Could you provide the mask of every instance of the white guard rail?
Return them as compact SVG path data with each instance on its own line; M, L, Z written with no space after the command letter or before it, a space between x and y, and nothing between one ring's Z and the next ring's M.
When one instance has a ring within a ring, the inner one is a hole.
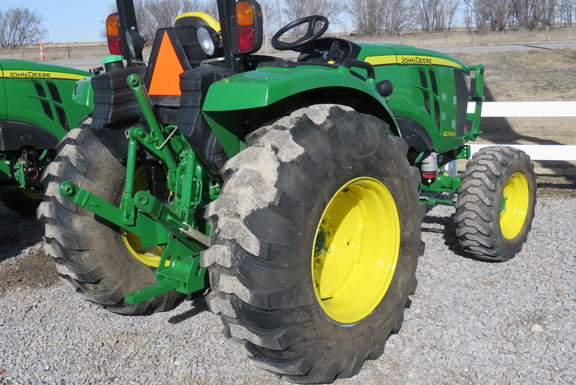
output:
M482 109L482 117L576 117L576 101L539 101L535 102L484 102ZM519 144L480 144L472 143L470 145L472 154L484 147L498 145L508 146L520 149L528 154L532 160L550 161L576 161L576 145L543 145L533 144L529 145ZM457 163L455 161L446 165L444 170L451 175L456 175L457 171ZM471 102L468 106L468 113L474 113L475 103Z
M538 102L484 102L482 109L482 117L576 117L576 101L542 101ZM520 149L524 151L534 160L576 161L576 145L530 145L502 144ZM472 154L484 147L488 146L488 144L478 144L472 143L471 148ZM468 112L473 114L475 103L470 103L468 107Z

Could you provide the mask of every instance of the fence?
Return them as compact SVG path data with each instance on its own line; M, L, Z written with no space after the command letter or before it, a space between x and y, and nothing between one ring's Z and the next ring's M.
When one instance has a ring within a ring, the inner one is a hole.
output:
M65 59L85 59L96 58L97 61L105 57L109 54L107 45L104 43L99 44L95 43L72 43L70 44L43 44L44 55L46 61L51 61ZM0 49L0 58L36 61L41 60L40 48L39 45L31 45L13 49Z
M576 101L542 101L538 102L483 102L482 117L503 117L507 118L520 117L576 117ZM529 144L479 144L473 143L470 145L472 154L485 147L497 145L506 146L517 148L522 150L530 156L532 160L545 161L576 161L576 145L551 145ZM452 175L456 175L457 171L457 161L446 164L445 171ZM471 102L468 107L468 112L473 114L475 105Z
M576 117L576 101L559 101L551 102L483 102L482 117ZM576 145L528 145L502 144L521 149L527 153L534 160L576 161ZM489 146L489 144L471 144L472 154L484 147ZM468 112L471 113L475 110L472 102L468 107Z

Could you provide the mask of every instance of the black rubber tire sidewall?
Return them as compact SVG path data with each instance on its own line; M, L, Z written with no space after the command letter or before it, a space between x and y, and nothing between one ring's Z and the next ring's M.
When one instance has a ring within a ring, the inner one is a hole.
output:
M357 373L365 359L378 357L383 351L385 343L391 333L400 329L409 294L414 290L417 258L423 248L420 238L420 215L416 186L417 172L407 164L405 144L398 138L388 136L387 129L380 120L353 112L336 110L330 116L352 126L335 128L330 121L319 130L306 118L297 119L290 132L295 142L306 150L296 160L280 163L275 186L281 192L271 206L256 210L245 217L244 223L261 243L259 255L254 255L221 234L219 225L213 227L213 244L229 247L234 255L231 269L213 266L211 270L212 296L230 302L236 313L236 319L222 315L229 335L241 340L236 330L248 329L252 333L261 333L258 337L242 341L252 357L263 366L296 382L327 382L337 377L349 377ZM354 324L339 324L328 317L318 303L313 287L311 269L311 254L318 223L326 206L335 193L348 182L359 177L370 177L379 180L389 189L397 203L400 218L401 236L400 254L394 277L384 298L371 314ZM241 300L242 294L220 292L221 282L229 273L252 293ZM253 146L276 146L266 141L267 128L249 138L248 143ZM242 167L225 172L229 181L234 179L228 190L233 195L235 187L234 174L248 174L251 166L247 163ZM268 337L266 330L272 332L279 329L288 329L276 339ZM233 221L223 218L224 208L215 209L219 221ZM298 361L298 368L294 368L294 360ZM257 344L259 337L265 342ZM279 348L269 348L277 343ZM226 184L222 196L226 195Z
M465 252L477 259L496 262L504 262L514 257L521 249L526 240L531 229L535 211L537 188L533 165L527 155L520 150L496 146L492 146L483 149L476 153L470 161L462 177L462 183L458 191L455 219L458 239ZM506 185L514 173L521 173L526 179L528 186L528 207L524 223L520 231L514 238L508 239L503 236L500 224L500 205ZM492 204L486 204L485 199L491 200Z
M75 129L63 138L58 148L58 155L45 172L43 182L47 187L44 201L38 209L38 216L45 222L46 236L45 249L48 255L54 256L58 273L64 281L70 284L86 299L117 313L128 314L141 314L172 309L184 297L179 293L171 292L137 304L129 304L124 301L124 295L155 283L156 279L155 269L143 264L130 254L122 240L119 228L87 210L62 197L57 190L63 181L70 181L118 207L123 193L125 168L99 140L96 136L86 129Z

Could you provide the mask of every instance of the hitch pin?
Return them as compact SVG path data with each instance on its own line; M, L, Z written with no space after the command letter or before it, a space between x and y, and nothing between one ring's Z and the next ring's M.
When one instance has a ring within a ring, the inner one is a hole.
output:
M176 126L173 131L172 131L161 145L156 147L157 150L161 150L168 142L174 135L178 129L178 127Z
M183 223L185 227L180 229L180 232L186 235L199 242L208 247L210 246L210 242L209 237L204 234L201 232L193 228L190 224L186 223Z

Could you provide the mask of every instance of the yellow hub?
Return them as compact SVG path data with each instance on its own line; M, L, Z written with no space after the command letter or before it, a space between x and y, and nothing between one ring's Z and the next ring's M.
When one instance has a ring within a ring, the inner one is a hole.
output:
M153 267L158 267L162 253L164 249L158 246L156 246L145 248L141 245L141 238L138 236L124 229L120 229L122 241L132 256L144 264ZM145 190L149 188L148 181L146 174L146 169L143 167L139 167L135 173L134 192Z
M141 242L141 238L134 234L123 229L121 230L122 239L126 247L131 254L131 255L144 264L153 267L158 267L162 253L164 249L158 246L154 246L149 248L142 247Z
M316 297L324 312L334 321L345 324L357 322L369 315L383 299L393 278L397 264L400 245L400 222L395 200L386 186L376 179L368 177L362 177L351 180L339 189L327 205L317 226L316 237L312 251L312 275Z
M515 172L509 179L504 188L500 216L500 226L502 234L506 239L513 239L518 235L523 227L526 220L529 205L530 193L527 179L522 172Z

